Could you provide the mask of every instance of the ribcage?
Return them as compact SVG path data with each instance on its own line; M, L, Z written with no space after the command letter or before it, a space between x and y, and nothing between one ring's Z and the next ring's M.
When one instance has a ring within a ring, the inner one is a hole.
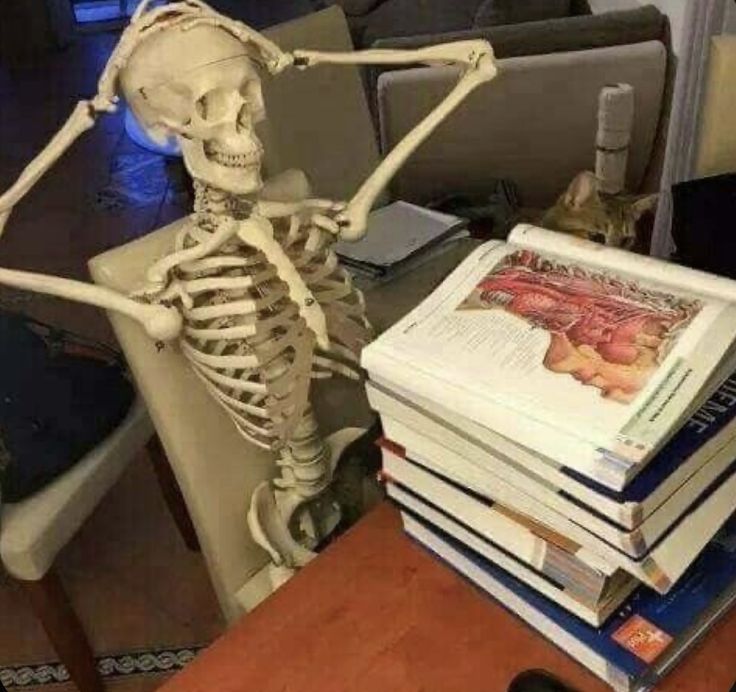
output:
M371 338L362 297L327 245L314 250L307 249L309 233L298 224L287 222L274 228L274 236L325 313L330 345L327 351L316 349L316 339L289 293L289 286L282 280L264 252L246 244L235 234L204 256L189 260L187 252L210 245L214 231L192 222L179 232L173 257L184 257L185 261L171 262L167 269L167 287L157 297L158 301L175 302L181 308L185 324L180 346L195 372L211 393L227 411L242 435L262 448L277 449L288 441L308 405L310 377L328 377L335 372L352 377L357 377L360 348Z

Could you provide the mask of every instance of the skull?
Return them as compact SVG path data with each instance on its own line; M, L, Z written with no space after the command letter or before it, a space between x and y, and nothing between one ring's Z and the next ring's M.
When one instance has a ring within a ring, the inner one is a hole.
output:
M261 170L263 147L254 130L254 125L265 117L260 77L249 52L249 47L223 29L209 26L198 26L189 30L173 27L145 40L135 51L121 75L121 86L129 105L142 125L154 139L173 133L178 139L187 169L194 178L231 193L246 194L258 191L262 185Z

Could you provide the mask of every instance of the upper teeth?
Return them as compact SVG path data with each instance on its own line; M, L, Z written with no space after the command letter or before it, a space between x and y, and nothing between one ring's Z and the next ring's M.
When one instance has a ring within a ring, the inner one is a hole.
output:
M250 152L243 154L231 154L224 152L213 150L205 151L209 159L221 165L228 167L244 167L250 165L255 164L260 162L262 152L258 149L255 149Z

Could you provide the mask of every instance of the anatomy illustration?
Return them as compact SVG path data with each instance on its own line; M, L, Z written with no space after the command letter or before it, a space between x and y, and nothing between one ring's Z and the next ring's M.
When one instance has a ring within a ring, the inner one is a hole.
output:
M599 388L603 396L622 403L629 403L642 388L674 344L679 334L700 310L700 302L647 289L631 281L546 259L534 252L521 250L506 256L497 268L481 280L459 309L502 309L550 333L550 342L542 364L551 371L570 375L583 384Z
M154 341L180 350L213 397L224 408L246 440L275 452L279 477L260 486L253 494L248 522L253 537L273 558L272 580L276 585L315 556L313 551L339 522L340 510L328 492L339 453L349 440L338 433L326 441L320 436L309 403L310 379L338 374L356 377L360 348L371 338L362 298L329 247L336 238L358 240L366 231L367 215L380 193L407 158L474 88L496 76L491 48L485 41L465 41L409 51L375 50L331 54L300 49L287 53L248 26L225 17L198 0L187 0L154 7L144 1L132 18L102 74L96 97L80 102L65 125L0 199L0 233L13 207L83 132L93 127L99 115L116 110L120 92L147 133L154 138L175 136L195 187L194 210L178 235L173 251L148 268L145 284L128 296L106 288L50 276L0 269L0 283L78 301L122 313L137 321ZM270 182L261 178L263 147L253 128L269 112L261 94L261 75L331 64L414 64L459 66L456 87L386 157L348 202L311 198L304 173L292 171Z

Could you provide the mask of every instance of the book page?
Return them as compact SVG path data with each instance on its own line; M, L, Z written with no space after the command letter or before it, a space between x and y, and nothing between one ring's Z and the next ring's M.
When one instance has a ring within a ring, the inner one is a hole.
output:
M630 274L651 283L658 283L673 287L685 287L704 296L728 302L736 302L736 281L724 277L620 249L606 246L570 235L552 231L527 224L519 224L511 232L508 239L510 243L540 252L561 255L568 259L581 262L588 266Z
M736 310L722 301L683 291L665 291L660 286L511 245L490 242L474 253L423 303L364 352L365 365L419 395L456 407L459 412L495 430L500 420L487 405L491 401L591 442L635 462L649 455L661 438L692 402L731 345L736 331ZM382 371L387 362L373 357L380 350L395 361L390 375ZM400 362L412 364L402 370Z

